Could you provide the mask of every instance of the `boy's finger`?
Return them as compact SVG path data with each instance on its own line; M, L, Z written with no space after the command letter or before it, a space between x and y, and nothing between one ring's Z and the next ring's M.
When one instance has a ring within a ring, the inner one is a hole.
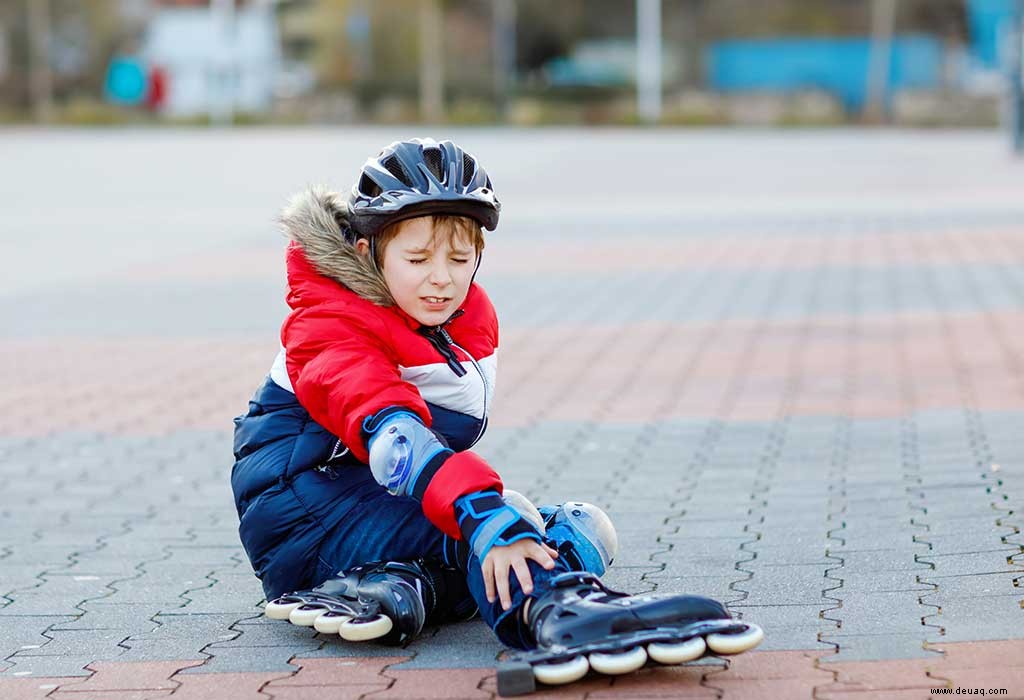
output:
M495 588L493 578L493 564L489 558L484 561L482 568L482 575L485 586L485 594L488 602L493 603L495 596Z
M543 546L549 555L554 558L558 558L559 554L557 550L551 547L544 543Z
M504 610L508 610L511 605L511 596L509 588L508 575L508 569L503 567L495 572L495 579L500 599Z
M554 562L547 550L533 550L527 555L547 570L550 570L554 568Z
M527 564L525 559L518 559L513 562L513 568L518 581L523 591L527 595L531 593L533 589L532 582L532 578Z

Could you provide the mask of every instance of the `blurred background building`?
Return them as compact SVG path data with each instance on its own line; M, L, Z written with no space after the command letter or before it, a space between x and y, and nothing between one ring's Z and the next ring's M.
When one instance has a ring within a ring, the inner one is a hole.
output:
M146 121L195 122L397 122L423 120L457 123L632 123L646 120L674 124L839 124L865 120L914 125L994 125L1009 118L1013 94L1007 76L1020 66L1017 0L634 0L181 0L8 0L0 5L0 119L81 123Z

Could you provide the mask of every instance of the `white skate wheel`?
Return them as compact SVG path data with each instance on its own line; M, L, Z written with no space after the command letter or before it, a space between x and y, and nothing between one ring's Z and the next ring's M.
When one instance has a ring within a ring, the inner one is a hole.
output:
M680 664L700 658L706 650L707 646L703 639L699 636L679 643L650 643L647 647L647 651L650 658L659 663L667 665Z
M323 613L316 618L313 624L314 629L320 633L329 634L338 634L342 624L352 619L351 615L346 615L329 611Z
M542 664L533 667L534 676L537 681L549 685L559 685L573 682L583 677L589 669L589 663L585 656L579 655L565 662Z
M647 653L642 645L623 652L613 653L594 652L589 655L589 663L594 670L600 673L608 675L619 675L629 673L642 667L647 660Z
M389 633L393 627L393 621L385 615L379 615L374 618L366 621L348 620L341 624L338 632L341 637L348 641L365 641L379 638Z
M283 598L268 602L265 608L265 615L271 619L282 620L288 620L291 612L302 604L301 602L293 599ZM294 602L277 602L281 600L290 600Z
M300 626L309 627L314 625L315 620L326 612L327 607L313 603L308 603L297 607L292 610L288 618L291 623Z
M754 624L746 623L749 628L745 631L731 634L717 633L709 634L706 639L708 647L715 653L728 655L741 653L756 646L762 641L764 634L761 628Z

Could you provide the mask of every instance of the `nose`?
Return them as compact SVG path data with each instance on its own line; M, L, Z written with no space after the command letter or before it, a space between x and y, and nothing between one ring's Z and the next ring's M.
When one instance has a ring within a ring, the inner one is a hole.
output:
M429 278L431 284L441 289L445 288L453 281L446 261L442 259L432 265Z

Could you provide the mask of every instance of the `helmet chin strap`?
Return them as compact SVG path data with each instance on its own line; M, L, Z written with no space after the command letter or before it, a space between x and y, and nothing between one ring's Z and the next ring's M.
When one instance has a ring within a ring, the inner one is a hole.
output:
M482 259L482 252L478 254L476 264L473 275L470 281L471 286L479 269Z

